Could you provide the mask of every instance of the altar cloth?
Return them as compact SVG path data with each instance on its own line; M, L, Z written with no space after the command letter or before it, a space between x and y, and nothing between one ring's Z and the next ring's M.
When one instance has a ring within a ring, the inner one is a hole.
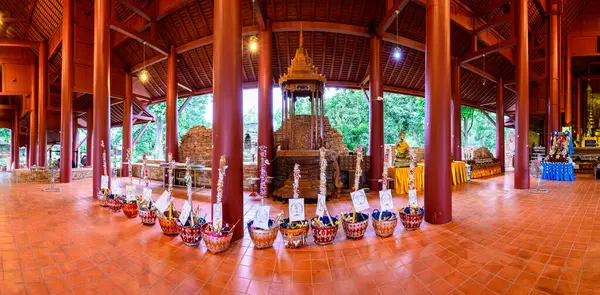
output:
M574 171L574 167L571 163L559 162L543 162L542 164L543 170L542 179L546 180L567 181L575 181Z

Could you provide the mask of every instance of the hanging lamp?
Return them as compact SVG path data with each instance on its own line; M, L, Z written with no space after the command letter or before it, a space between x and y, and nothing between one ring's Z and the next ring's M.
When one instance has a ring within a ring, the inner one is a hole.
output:
M257 52L259 47L258 40L258 36L254 35L250 36L250 37L248 41L248 48L251 53L255 53ZM252 0L252 25L254 26L255 15L254 10L254 4L256 0Z
M150 77L150 73L147 71L146 66L145 50L146 46L146 42L143 42L143 60L144 64L143 69L139 72L138 77L139 81L143 84L145 84L149 81Z
M395 11L396 15L396 28L397 26L396 34L397 40L396 45L392 52L392 55L393 57L396 61L400 61L402 58L402 53L401 49L398 44L399 44L399 15L400 11L398 10Z

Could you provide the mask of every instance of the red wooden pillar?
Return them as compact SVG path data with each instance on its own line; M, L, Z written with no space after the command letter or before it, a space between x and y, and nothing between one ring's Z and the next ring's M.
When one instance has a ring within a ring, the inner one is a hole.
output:
M559 57L558 20L558 16L555 12L550 15L549 26L549 92L548 90L549 98L548 105L549 125L550 133L560 129L561 124L560 119L559 87ZM552 4L550 11L556 11L557 7L557 4Z
M178 98L177 89L177 54L174 46L172 45L170 55L168 56L167 67L167 82L166 105L166 147L167 155L172 152L173 160L178 161L178 107L177 102Z
M456 161L462 161L462 141L461 118L461 107L460 84L460 65L457 59L452 59L451 70L451 93L452 97L451 110L451 143L453 159Z
M78 165L78 156L77 158L78 150L78 120L74 114L73 115L73 125L72 148L72 153L73 159L72 159L75 164Z
M259 119L258 142L258 146L266 146L267 155L267 159L273 160L274 156L273 119L273 105L272 98L273 94L272 69L272 26L270 21L267 21L266 30L259 30L259 41L258 92L259 96L258 105L259 103L258 112ZM258 161L259 176L260 172L261 159L259 154ZM271 176L271 166L267 166L267 173Z
M576 114L577 136L583 137L583 127L584 123L582 119L582 112L581 91L581 78L577 76L576 95Z
M133 96L132 79L132 75L129 73L125 73L125 99L123 102L123 109L122 142L122 163L127 162L132 160L127 158L127 150L132 147L132 104ZM128 165L124 164L122 166L122 177L129 177Z
M60 157L60 183L70 183L72 178L72 136L73 132L72 119L73 87L73 59L74 37L73 33L74 15L74 0L63 0L62 40L62 60L61 113L61 123L60 146L61 150Z
M243 222L243 160L242 156L243 144L242 79L242 8L241 1L214 0L214 33L213 66L214 70L213 77L213 117L212 190L211 198L212 202L216 202L219 161L221 156L226 156L228 167L223 189L223 217L225 222L234 223L238 221ZM243 237L243 227L238 225L235 229L233 239L237 240Z
M571 127L573 119L572 110L572 73L571 56L571 52L569 44L567 44L566 49L566 70L563 75L566 80L566 85L565 90L566 94L565 117L565 123L567 127Z
M505 167L505 159L504 136L504 89L503 80L504 79L500 78L497 84L496 109L496 158L501 164L501 170L504 171Z
M15 169L19 169L20 165L20 155L19 150L20 146L19 139L19 128L20 130L19 121L19 113L17 108L15 108L14 111L13 125L12 132L12 159L14 162L14 167Z
M516 86L516 104L515 125L516 137L514 163L515 161L514 182L515 189L529 189L529 147L528 143L529 129L529 80L528 33L528 2L525 0L516 0L515 4L516 50L515 76Z
M369 144L370 163L369 180L369 186L372 191L377 191L381 190L381 185L378 181L381 177L383 166L384 140L383 119L383 100L377 99L383 96L382 63L382 41L381 37L375 36L370 36L370 78L369 82L370 92L370 106L369 119L370 123Z
M451 63L450 42L450 0L427 0L426 17L426 27L425 92L426 105L425 112L425 185L424 195L425 209L425 220L430 223L437 224L449 223L452 219L451 168L450 158L451 152L450 124L451 78L450 67Z
M48 49L46 40L39 43L40 45L38 63L38 72L39 70L38 79L38 112L37 110L38 118L38 146L39 144L37 160L40 167L45 167L47 160L47 129L46 125L47 117L47 102L48 80L47 71Z
M110 0L96 0L94 4L94 75L93 96L94 94L93 107L93 126L97 126L93 132L93 145L92 152L94 153L93 158L93 185L92 192L94 197L100 188L101 178L103 171L102 167L103 163L102 154L103 149L105 149L107 154L106 160L107 170L110 171L110 92L109 84L110 78L110 30L108 26L109 22L110 8ZM101 147L101 142L104 142L105 148Z
M93 126L94 121L93 118L93 108L89 108L87 114L87 128L86 149L86 166L91 167L92 167L93 159L93 136L94 138L93 129L94 131Z
M29 133L28 158L29 167L32 167L33 165L37 165L37 142L38 130L37 101L38 94L37 87L38 89L37 80L37 68L35 62L32 62L31 69L31 96L30 98L31 108L29 126L30 124Z

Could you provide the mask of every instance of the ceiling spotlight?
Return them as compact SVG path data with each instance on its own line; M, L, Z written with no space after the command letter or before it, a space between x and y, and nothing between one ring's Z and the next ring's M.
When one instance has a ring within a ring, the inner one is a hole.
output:
M400 46L399 48L398 46L393 49L393 58L398 61L399 60L401 60L402 56L402 52L400 48Z
M258 44L258 37L254 35L253 35L249 38L248 47L251 53L256 53L258 50L259 45Z
M150 74L149 73L146 69L143 69L138 75L138 80L139 78L140 82L144 84L148 82L150 78Z

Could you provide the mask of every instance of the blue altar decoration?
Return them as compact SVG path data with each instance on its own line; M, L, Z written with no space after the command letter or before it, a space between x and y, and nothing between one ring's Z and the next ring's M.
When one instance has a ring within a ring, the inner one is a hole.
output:
M568 162L543 162L542 164L543 170L542 179L546 180L567 181L575 181L574 170L573 164Z

